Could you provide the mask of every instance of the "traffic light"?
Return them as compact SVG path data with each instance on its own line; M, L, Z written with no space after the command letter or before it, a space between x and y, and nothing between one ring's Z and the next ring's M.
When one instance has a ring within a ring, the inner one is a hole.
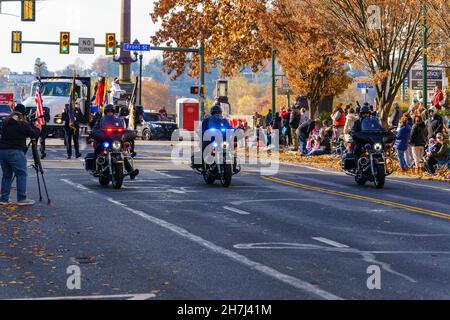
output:
M106 36L106 55L116 55L117 51L116 33L107 33Z
M199 87L201 86L194 86L192 87L191 88L191 94L194 95L206 95L206 88L205 86Z
M36 1L34 0L22 0L21 15L21 20L25 22L32 22L36 20L35 18L36 8Z
M12 34L12 40L11 44L12 44L11 48L11 52L14 54L22 53L22 32L20 31L13 31Z
M60 54L70 54L70 32L61 32L60 35Z

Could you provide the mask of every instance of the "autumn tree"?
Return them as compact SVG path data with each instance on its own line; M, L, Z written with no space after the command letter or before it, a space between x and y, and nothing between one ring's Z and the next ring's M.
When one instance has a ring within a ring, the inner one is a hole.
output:
M426 0L425 4L426 3L429 20L431 23L431 27L437 30L436 35L433 40L436 41L436 51L437 51L434 55L436 59L450 66L450 0Z
M373 79L377 96L377 104L380 109L382 121L386 125L394 101L401 86L410 70L419 60L422 54L422 14L420 4L417 0L331 0L327 1L307 0L310 5L317 8L317 12L324 20L332 22L333 30L337 31L336 36L341 49L353 54L355 62L364 66L370 73Z
M151 15L154 22L161 24L161 28L152 39L153 44L191 48L198 48L202 42L205 46L205 56L207 72L210 66L219 67L223 76L235 75L237 70L246 66L251 66L254 72L260 70L265 60L270 57L270 46L261 38L254 15L248 13L247 0L158 0L155 4L154 11ZM185 69L186 65L189 65L191 76L199 76L199 56L176 52L165 52L163 56L166 70L174 79L181 75ZM253 0L252 10L265 10L266 0Z
M259 16L259 24L262 36L276 48L279 62L287 76L291 86L296 94L307 96L310 103L310 113L311 117L317 116L320 103L325 97L337 95L345 91L352 81L346 74L345 64L347 60L347 53L337 45L335 35L331 28L323 27L327 22L323 20L307 2L295 0L274 0L271 10Z
M162 107L166 107L167 111L170 113L175 113L176 98L170 96L169 88L168 84L161 83L151 80L144 80L142 90L142 98L144 107L148 110L159 111Z

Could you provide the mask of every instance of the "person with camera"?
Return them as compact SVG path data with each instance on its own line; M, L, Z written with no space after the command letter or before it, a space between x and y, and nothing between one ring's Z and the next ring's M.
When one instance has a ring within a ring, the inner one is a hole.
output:
M0 205L9 205L11 188L15 176L17 180L17 205L22 206L32 206L36 202L27 198L27 159L25 154L27 150L26 142L27 138L38 139L41 129L41 125L30 125L26 118L26 109L22 104L17 105L12 114L5 119L1 133L0 146L0 162L3 174L1 188L1 194Z

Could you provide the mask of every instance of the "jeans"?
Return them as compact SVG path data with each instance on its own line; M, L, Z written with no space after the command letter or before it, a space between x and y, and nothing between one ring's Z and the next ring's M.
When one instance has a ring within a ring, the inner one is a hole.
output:
M300 149L300 153L305 155L309 153L307 149L307 138L304 133L300 133L299 138Z
M17 200L22 201L27 199L27 159L23 151L10 149L8 150L0 150L0 162L3 173L1 188L1 202L8 202L10 197L11 188L13 180L15 174L17 181Z
M116 106L117 106L120 99L118 98L113 97L113 105Z
M406 162L405 155L406 151L397 150L398 154L398 158L401 169L406 170L408 169L408 166Z

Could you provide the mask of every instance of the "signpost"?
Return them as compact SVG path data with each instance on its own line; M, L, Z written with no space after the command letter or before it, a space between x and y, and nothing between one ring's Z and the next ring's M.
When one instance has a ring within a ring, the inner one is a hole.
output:
M94 54L95 52L95 39L93 38L79 38L78 49L78 53L81 54Z
M441 89L443 88L444 78L444 69L427 69L427 89L432 90L437 86ZM418 90L422 91L424 89L423 82L424 84L423 77L423 69L413 69L411 72L411 90Z
M151 45L147 44L134 44L125 43L123 46L122 50L127 51L138 51L136 52L143 51L151 51Z

